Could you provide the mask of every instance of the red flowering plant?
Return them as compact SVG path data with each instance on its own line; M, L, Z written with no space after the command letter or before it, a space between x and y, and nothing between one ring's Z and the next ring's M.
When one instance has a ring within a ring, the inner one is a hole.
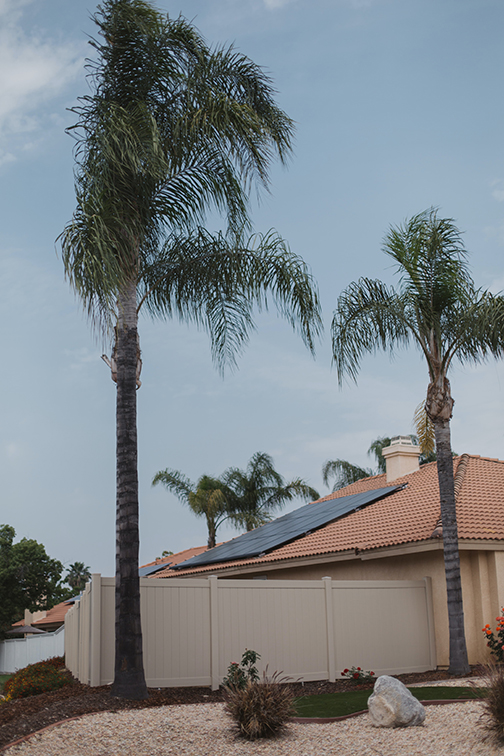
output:
M344 669L341 674L343 677L347 677L352 680L369 681L373 681L375 678L375 673L372 671L365 671L358 667L353 666L350 668Z
M501 610L503 615L496 618L497 625L495 635L488 623L482 630L485 633L487 641L487 645L490 649L491 654L496 658L498 662L504 662L504 608Z
M227 675L221 684L226 688L230 688L242 690L246 688L248 683L256 683L260 680L256 664L260 658L260 654L252 650L246 649L242 656L241 663L233 662L228 666Z

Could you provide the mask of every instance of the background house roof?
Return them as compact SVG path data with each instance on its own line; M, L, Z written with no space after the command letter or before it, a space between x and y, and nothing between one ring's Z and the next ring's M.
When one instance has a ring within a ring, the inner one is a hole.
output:
M425 542L441 535L439 527L440 509L436 462L423 465L418 471L394 480L394 485L406 484L404 488L360 510L347 515L260 557L198 567L181 571L165 569L157 573L154 577L175 577L185 575L206 573L239 566L265 564L287 560L355 550L359 552L411 543ZM454 459L455 486L459 540L504 540L504 461L465 454ZM387 486L385 474L360 480L319 500L324 501Z

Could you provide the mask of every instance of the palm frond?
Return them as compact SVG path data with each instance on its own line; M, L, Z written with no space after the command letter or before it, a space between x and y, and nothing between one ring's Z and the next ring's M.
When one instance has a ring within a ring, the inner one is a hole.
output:
M412 315L408 303L400 295L380 281L362 278L358 282L350 284L344 292L339 296L331 327L333 355L333 360L336 366L340 386L345 375L356 381L362 357L367 353L373 353L380 348L392 354L397 347L408 345L411 336L416 334L412 327Z
M189 498L195 487L191 481L179 471L168 468L155 474L152 481L152 485L155 486L160 483L166 488L177 496L178 499L184 503L189 504Z
M233 366L254 328L253 309L267 309L270 298L277 310L300 334L307 346L313 351L315 339L321 331L320 306L316 286L304 262L289 250L283 239L273 232L263 236L256 235L247 241L220 234L212 235L202 228L191 234L171 234L154 261L145 265L141 270L140 299L139 309L143 304L153 317L169 318L176 317L185 322L193 322L210 333L213 358L222 370L226 364Z
M369 448L367 452L368 456L374 455L377 464L377 468L379 473L386 473L386 463L385 459L382 454L383 449L389 446L391 441L391 437L379 437L372 441Z
M426 458L435 453L435 435L433 423L428 416L425 407L425 401L423 401L416 407L413 421L421 453Z
M334 460L329 460L324 463L322 470L323 483L329 487L331 478L336 478L332 490L333 492L349 485L361 479L369 477L373 475L373 470L366 468L362 468L347 461L338 459Z

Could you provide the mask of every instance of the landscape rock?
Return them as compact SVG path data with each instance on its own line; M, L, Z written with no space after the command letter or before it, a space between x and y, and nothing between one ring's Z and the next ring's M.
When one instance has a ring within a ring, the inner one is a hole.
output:
M417 726L423 724L425 717L425 708L410 692L402 682L392 677L384 675L378 678L374 686L373 692L368 701L368 708L372 723L375 727L398 727Z

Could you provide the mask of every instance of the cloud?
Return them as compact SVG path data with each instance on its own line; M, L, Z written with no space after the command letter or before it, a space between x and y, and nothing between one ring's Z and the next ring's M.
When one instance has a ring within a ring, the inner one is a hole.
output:
M0 17L9 14L10 21L12 21L14 13L16 18L20 15L21 8L33 2L33 0L0 0Z
M0 17L2 21L0 33L0 137L3 143L0 147L0 163L11 162L15 156L14 141L17 149L24 147L24 135L40 130L47 117L46 108L83 70L84 49L67 42L59 42L53 38L34 33L28 33L22 28L20 7L28 4L30 0L15 0L0 0Z

